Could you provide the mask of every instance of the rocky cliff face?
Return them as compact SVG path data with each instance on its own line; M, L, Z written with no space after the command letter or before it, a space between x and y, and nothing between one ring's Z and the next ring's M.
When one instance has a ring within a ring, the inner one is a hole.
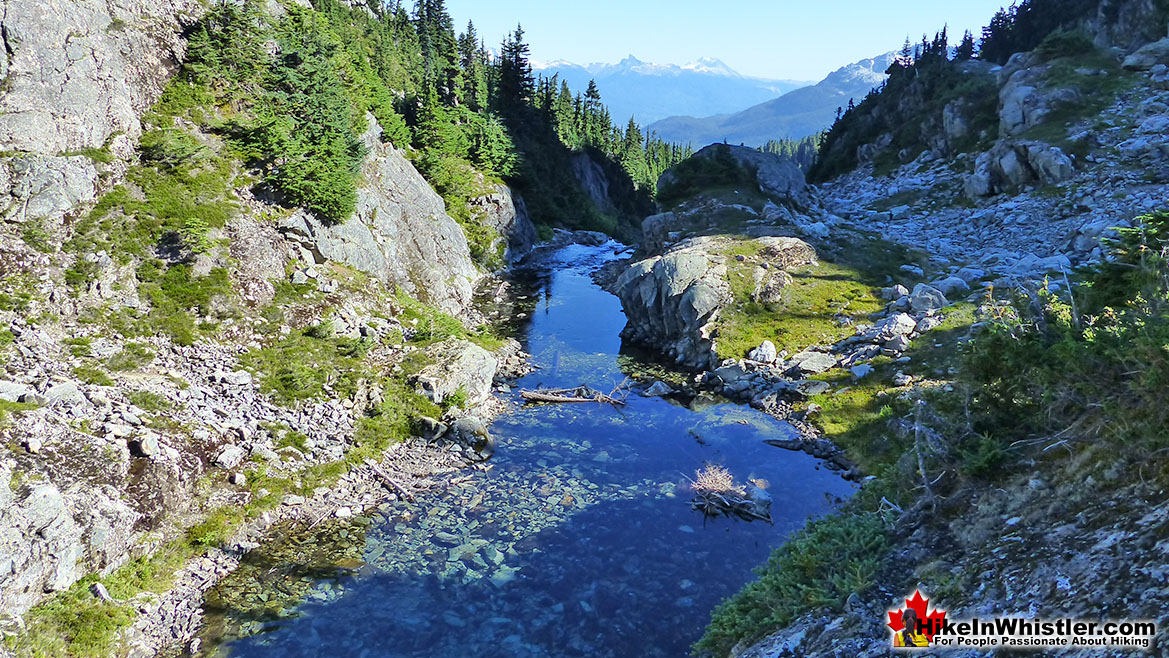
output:
M165 249L152 243L141 253L68 253L61 247L100 196L122 179L135 154L143 114L157 101L185 52L181 31L205 10L203 2L0 0L0 296L0 431L5 439L0 464L0 626L7 630L32 606L91 573L106 574L183 532L211 512L252 498L244 474L250 459L267 464L268 473L338 462L353 447L356 421L385 401L382 377L401 362L415 327L401 325L392 291L396 286L435 308L459 315L468 308L477 271L461 228L403 153L380 141L377 126L365 136L368 147L355 215L342 224L326 224L306 212L281 208L238 188L224 226L208 231L208 249L182 256L193 286L216 268L226 272L224 288L189 313L191 322L211 328L182 343L160 331L111 327L112 317L135 321L154 310L137 268ZM244 358L318 325L330 327L330 338L375 344L378 367L342 393L331 380L313 400L277 400L262 367L245 368ZM503 187L481 201L516 259L529 249L536 235L520 200ZM495 357L478 350L474 364L489 373L468 391L479 404L490 386ZM66 270L75 260L88 266L87 275L68 283ZM292 265L295 294L277 300ZM295 496L272 512L277 517L305 502ZM219 142L185 124L183 128L212 148ZM350 270L367 272L377 280L358 285ZM129 183L132 196L149 192Z
M610 195L610 182L602 167L586 153L573 154L571 161L573 172L583 191L601 212L613 214L617 211Z
M365 139L370 151L363 166L355 214L342 224L326 223L307 211L299 209L278 222L282 232L309 250L320 265L329 260L346 264L445 311L458 314L471 302L473 285L480 275L472 261L467 241L458 223L446 214L444 202L400 151L380 141L380 130L375 122Z
M517 262L530 252L539 239L536 229L529 216L523 198L514 193L507 185L500 184L492 186L492 193L470 200L474 212L478 212L485 224L498 232L501 237L500 242L493 246L494 250L502 247L505 262L512 264Z
M186 51L180 32L206 9L198 1L111 3L95 0L28 2L21 0L4 0L0 5L0 81L0 150L7 156L0 159L0 214L12 221L43 217L57 220L78 204L94 200L100 189L99 175L106 170L117 175L117 163L98 163L80 153L102 151L115 159L128 158L141 131L139 116L155 102Z

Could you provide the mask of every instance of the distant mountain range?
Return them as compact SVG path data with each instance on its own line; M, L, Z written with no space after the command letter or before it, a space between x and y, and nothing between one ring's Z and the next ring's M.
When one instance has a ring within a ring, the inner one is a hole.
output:
M858 104L873 88L885 81L885 74L896 53L888 53L877 57L860 61L835 71L818 84L796 89L741 111L697 118L693 116L674 116L651 124L648 129L667 141L692 144L697 148L711 143L724 142L757 147L772 139L805 137L827 129L834 121L837 108L847 106L849 100L854 99Z
M561 80L566 80L574 93L584 93L590 80L596 81L604 104L609 108L615 122L622 124L632 115L642 126L664 118L679 115L704 116L733 112L762 102L812 83L807 82L753 78L741 75L717 59L702 59L687 65L661 65L644 62L631 55L616 64L595 63L584 66L562 61L533 64L534 70L547 78L558 73Z

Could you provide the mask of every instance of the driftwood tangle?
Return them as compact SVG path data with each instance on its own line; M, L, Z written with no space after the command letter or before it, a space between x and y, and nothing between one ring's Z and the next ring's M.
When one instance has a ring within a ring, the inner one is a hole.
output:
M412 493L398 481L389 475L377 465L371 465L372 471L385 486L398 494L407 500L413 502L415 499Z
M615 406L623 406L625 401L584 386L574 388L554 389L520 390L520 394L523 399L536 402L563 403L586 403L590 402L611 404Z
M720 492L703 490L696 492L692 505L693 509L703 512L704 517L735 516L745 521L763 521L774 524L770 514L761 514L755 500L737 492Z

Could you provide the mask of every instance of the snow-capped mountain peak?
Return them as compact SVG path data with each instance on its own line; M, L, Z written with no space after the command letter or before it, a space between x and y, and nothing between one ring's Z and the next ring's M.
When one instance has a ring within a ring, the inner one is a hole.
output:
M712 75L721 75L731 77L742 77L739 73L720 60L715 58L701 58L696 61L684 65L680 68L690 71Z

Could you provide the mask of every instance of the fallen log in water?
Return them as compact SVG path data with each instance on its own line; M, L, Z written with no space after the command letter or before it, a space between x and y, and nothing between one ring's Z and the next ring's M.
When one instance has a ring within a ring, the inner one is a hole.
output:
M746 521L753 521L758 520L773 523L769 510L765 510L755 499L735 493L708 491L698 491L692 501L692 508L703 512L705 517L726 516L735 516Z
M554 389L521 390L520 394L523 399L536 402L563 403L586 403L590 402L611 404L615 406L625 406L625 401L600 392L585 386L574 388Z

